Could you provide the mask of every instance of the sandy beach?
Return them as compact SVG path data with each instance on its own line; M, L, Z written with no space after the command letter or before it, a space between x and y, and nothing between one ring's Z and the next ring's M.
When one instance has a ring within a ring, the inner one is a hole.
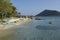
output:
M24 18L23 20L19 20L17 23L13 24L0 24L0 30L7 29L14 27L15 27L24 23L28 21L31 21L31 19L28 19Z
M8 35L15 32L14 31L13 29L19 25L21 25L26 22L31 21L31 19L22 19L24 20L19 20L19 22L16 22L18 23L8 25L0 24L0 37L2 37Z

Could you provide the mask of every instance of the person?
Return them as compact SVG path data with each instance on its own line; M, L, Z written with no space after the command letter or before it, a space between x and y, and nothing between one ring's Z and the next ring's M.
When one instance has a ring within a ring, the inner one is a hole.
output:
M49 23L50 24L52 24L51 20Z

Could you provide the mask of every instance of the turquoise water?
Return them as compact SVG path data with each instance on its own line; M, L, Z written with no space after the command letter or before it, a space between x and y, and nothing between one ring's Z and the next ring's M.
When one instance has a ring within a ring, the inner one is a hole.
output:
M0 37L0 40L60 40L60 17L40 17L38 18L43 18L45 20L33 20L29 22L27 22L23 24L18 26L11 29L8 30L13 32L12 33L6 36L2 37ZM53 24L49 24L49 21L53 22L51 23Z

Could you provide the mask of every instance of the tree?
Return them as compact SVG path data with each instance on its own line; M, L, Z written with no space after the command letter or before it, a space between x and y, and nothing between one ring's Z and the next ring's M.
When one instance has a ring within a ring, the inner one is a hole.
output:
M15 17L16 17L18 12L17 11L16 7L14 7L10 1L11 0L0 0L0 16L1 18L8 17L12 17L10 16Z

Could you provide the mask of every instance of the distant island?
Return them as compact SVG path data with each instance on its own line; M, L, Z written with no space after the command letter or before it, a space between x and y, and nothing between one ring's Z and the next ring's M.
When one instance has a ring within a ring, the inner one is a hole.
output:
M40 13L35 16L60 16L60 12L55 10L45 10Z

